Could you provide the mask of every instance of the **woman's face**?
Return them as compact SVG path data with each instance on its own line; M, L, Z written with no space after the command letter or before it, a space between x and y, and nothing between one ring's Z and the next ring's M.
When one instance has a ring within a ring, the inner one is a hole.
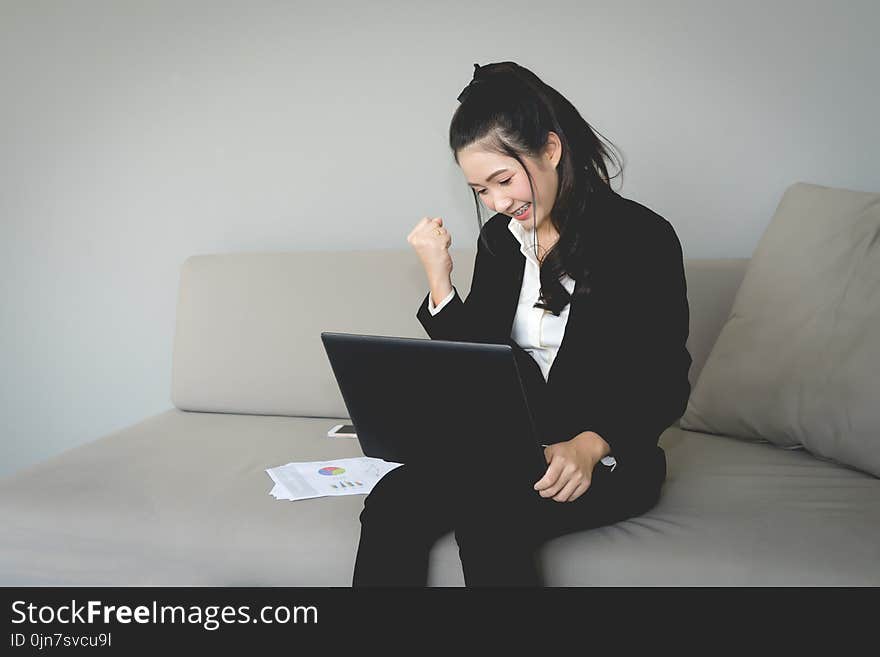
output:
M458 161L468 183L478 195L489 210L512 217L523 223L524 228L531 229L533 222L538 231L551 229L549 218L558 185L558 175L556 167L561 157L561 144L557 135L550 131L547 143L539 159L524 157L535 188L535 209L530 205L521 217L513 213L526 204L531 204L531 192L526 174L519 162L514 158L481 149L477 144L459 150Z

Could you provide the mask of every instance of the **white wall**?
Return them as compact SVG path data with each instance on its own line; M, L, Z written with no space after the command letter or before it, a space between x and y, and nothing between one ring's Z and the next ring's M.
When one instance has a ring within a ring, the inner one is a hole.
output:
M368 2L157 2L0 0L0 346L4 367L0 395L0 474L7 473L170 408L171 355L179 266L190 254L258 250L408 248L404 237L422 215L444 216L457 245L476 244L473 200L446 146L448 123L476 63L513 60L525 65L572 100L587 120L624 150L628 161L621 193L658 211L676 227L687 257L750 256L786 185L799 181L880 192L880 94L877 81L879 2L733 0L540 2L517 0Z

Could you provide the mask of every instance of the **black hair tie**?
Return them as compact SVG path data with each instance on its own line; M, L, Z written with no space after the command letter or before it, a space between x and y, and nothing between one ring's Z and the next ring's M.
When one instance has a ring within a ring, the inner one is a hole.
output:
M478 76L480 70L480 66L478 63L474 63L474 71L472 80L465 87L458 96L457 99L460 103L464 102L470 93L472 88L477 84L484 81L484 79Z

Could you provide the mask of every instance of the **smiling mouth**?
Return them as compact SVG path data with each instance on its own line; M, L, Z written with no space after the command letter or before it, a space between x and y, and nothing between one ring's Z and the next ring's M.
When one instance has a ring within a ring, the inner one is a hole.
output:
M515 215L522 214L521 210L522 212L530 206L530 203L525 203L524 205L520 206L517 210L512 213L512 215Z

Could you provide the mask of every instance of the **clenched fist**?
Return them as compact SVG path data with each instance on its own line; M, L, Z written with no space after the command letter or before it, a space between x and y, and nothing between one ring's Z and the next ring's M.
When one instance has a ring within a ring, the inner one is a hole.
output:
M439 217L433 218L423 217L415 226L407 237L407 241L414 249L418 255L426 272L429 281L448 279L453 269L453 263L448 250L452 242L451 234L443 226L443 220Z

